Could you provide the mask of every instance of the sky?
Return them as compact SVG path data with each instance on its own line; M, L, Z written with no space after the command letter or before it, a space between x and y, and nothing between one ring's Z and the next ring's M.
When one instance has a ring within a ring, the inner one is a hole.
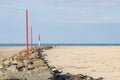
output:
M40 33L41 41L41 43L80 43L109 43L116 44L120 43L120 0L0 0L0 43L25 43L25 24L26 26L25 19L25 13L26 9L28 9L29 15L29 35L30 33L30 28L32 25L33 29L33 42L36 43L38 42L37 39L38 34Z

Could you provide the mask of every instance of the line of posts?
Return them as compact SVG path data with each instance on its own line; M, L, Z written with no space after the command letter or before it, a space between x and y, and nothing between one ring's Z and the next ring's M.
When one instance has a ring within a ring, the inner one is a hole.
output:
M29 52L28 49L29 51L28 44L28 9L26 9L26 59L30 58L29 57ZM32 37L33 39L32 35L33 36L32 32L33 34L32 27L31 25L31 32L30 30L31 34L31 50L32 48L33 44L33 40ZM38 36L38 46L40 46L40 33Z

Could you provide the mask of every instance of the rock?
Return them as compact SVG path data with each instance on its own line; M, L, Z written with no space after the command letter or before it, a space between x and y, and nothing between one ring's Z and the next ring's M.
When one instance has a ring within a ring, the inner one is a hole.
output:
M2 62L3 62L8 59L3 59Z
M33 64L35 67L39 67L44 66L46 65L44 61L42 60L37 60L36 61L35 60Z
M41 79L41 77L35 74L35 75L26 76L26 80L47 80L45 79Z
M33 60L30 59L26 60L26 58L23 62L25 65L26 66L30 64L33 64Z
M29 56L30 59L38 59L39 57L38 52L33 52L35 53L31 53Z
M22 80L18 77L20 76L15 74L16 73L11 72L10 74L10 72L6 74L4 78L4 79L1 80Z
M55 69L57 67L53 66L49 66L50 69Z
M0 64L0 69L4 68L2 64Z
M20 55L23 56L25 58L26 57L26 53L25 52Z
M23 68L23 71L28 71L28 68L24 67L26 68Z
M5 72L0 71L0 78L3 76L7 75L6 74ZM0 80L1 80L2 79L0 79Z
M87 76L86 75L86 80L96 80L92 78L93 77Z
M52 72L57 73L61 73L62 71L63 70L56 69L52 69L51 68Z
M17 60L17 55L14 55L13 58L13 60Z
M4 68L2 61L1 63L0 61L0 69Z
M52 80L104 80L100 78L96 79L93 78L89 76L80 74L73 75L69 73L67 73L63 75L54 73Z
M17 68L16 70L16 65L12 65L6 69L9 70L13 72L18 72Z
M8 59L11 61L15 60L13 58L13 56Z
M34 50L32 49L30 49L29 53L34 53Z
M3 60L3 65L7 67L9 67L11 62L9 60L5 60L4 62Z
M14 61L11 61L12 66L13 65L17 65L18 64L17 60L12 60Z
M5 73L6 71L7 73L7 69L5 68L1 69L0 70L0 71Z
M16 67L20 72L24 66L25 67L26 66L22 63L18 63L18 65Z
M103 80L105 78L101 77L97 79L95 80Z
M45 50L49 50L53 48L52 46L46 46L41 49Z
M20 54L17 56L17 61L20 62L24 62L22 61L26 58Z
M26 67L29 63L28 60L25 59L23 62L25 65Z
M31 70L35 68L33 65L28 65L27 69L28 67L28 70Z

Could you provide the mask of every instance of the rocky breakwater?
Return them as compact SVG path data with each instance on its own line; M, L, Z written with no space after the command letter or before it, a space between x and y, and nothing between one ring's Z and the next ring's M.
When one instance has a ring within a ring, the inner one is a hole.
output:
M35 47L31 49L29 49L29 57L30 58L26 59L26 50L23 50L17 54L7 59L5 59L1 62L0 63L0 80L47 80L51 77L54 77L52 76L54 75L50 74L50 70L48 65L46 61L44 59L44 55L43 55L40 53L44 50L48 50L54 47L49 46L47 47Z

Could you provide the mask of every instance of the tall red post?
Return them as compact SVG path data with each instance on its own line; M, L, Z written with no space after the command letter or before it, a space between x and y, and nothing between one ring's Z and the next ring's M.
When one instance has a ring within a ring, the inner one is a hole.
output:
M32 48L32 25L31 27L31 50Z
M26 8L26 58L29 58L28 47L28 10Z

